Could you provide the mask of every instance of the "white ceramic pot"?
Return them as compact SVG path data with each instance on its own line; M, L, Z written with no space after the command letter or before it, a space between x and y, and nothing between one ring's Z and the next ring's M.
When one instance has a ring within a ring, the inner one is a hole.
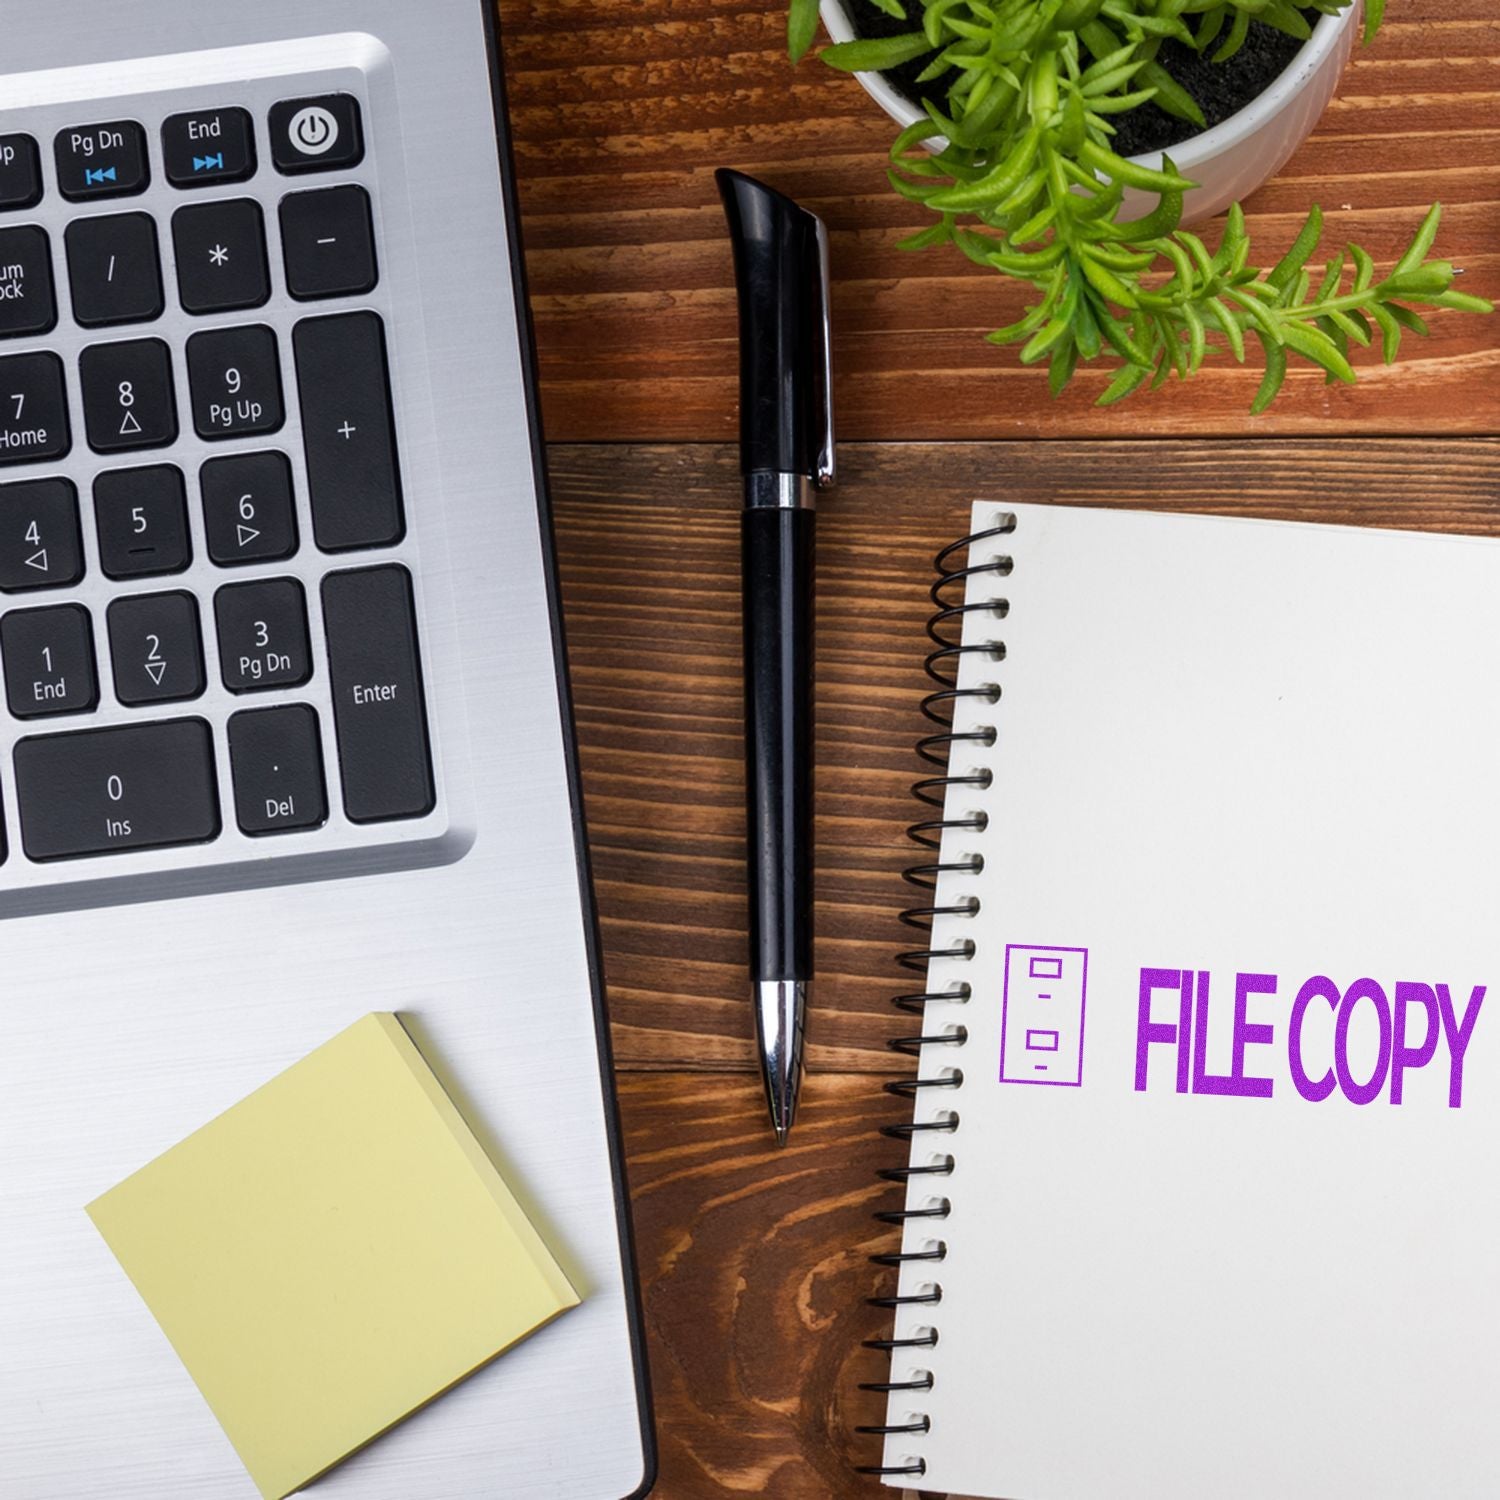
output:
M1218 125L1183 142L1170 151L1178 172L1201 185L1186 195L1184 219L1189 222L1205 220L1244 198L1276 174L1311 132L1333 96L1357 36L1361 5L1358 0L1349 9L1319 19L1312 36L1282 74L1248 106ZM903 128L925 115L877 72L855 74L870 96ZM820 11L825 26L834 41L852 40L855 35L843 0L821 0ZM1122 223L1145 215L1157 202L1150 195L1128 190L1119 218ZM1163 155L1156 153L1133 158L1145 166L1160 168Z

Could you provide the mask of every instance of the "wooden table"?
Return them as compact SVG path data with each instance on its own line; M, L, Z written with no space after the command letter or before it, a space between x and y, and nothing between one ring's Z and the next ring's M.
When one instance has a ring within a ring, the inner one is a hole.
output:
M882 181L888 125L850 79L783 60L779 0L501 0L588 805L657 1402L663 1500L877 1496L880 1487L849 1472L875 1452L851 1427L878 1418L879 1401L856 1391L884 1362L859 1346L886 1322L861 1301L887 1282L863 1257L893 1241L869 1216L896 1192L873 1176L901 1152L877 1133L905 1108L879 1086L905 1070L884 1043L910 1026L890 1009L903 889L930 554L961 531L975 495L1500 532L1500 356L1500 322L1439 316L1436 337L1350 392L1300 372L1269 418L1245 416L1259 372L1216 367L1195 383L1100 414L1090 403L1103 381L1088 374L1060 402L979 335L1017 315L1016 291L950 254L904 255L894 244L923 220ZM833 235L842 483L820 508L817 994L804 1113L787 1150L771 1149L751 1046L745 976L733 297L712 168L723 163L760 173L825 216ZM1500 299L1500 23L1491 0L1392 0L1385 33L1354 65L1316 137L1248 207L1265 259L1279 253L1310 201L1322 200L1333 237L1357 237L1388 263L1435 194L1450 207L1442 245L1469 273L1466 288Z

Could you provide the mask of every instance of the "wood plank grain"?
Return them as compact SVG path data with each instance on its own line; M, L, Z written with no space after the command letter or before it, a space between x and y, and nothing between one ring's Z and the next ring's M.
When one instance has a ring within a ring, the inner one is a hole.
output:
M890 124L852 80L810 62L792 71L785 57L783 0L500 0L547 422L552 440L728 440L735 420L735 335L730 263L711 171L728 164L762 175L824 216L833 234L839 421L847 438L904 439L1311 433L1479 434L1500 431L1500 320L1439 315L1433 337L1392 370L1369 366L1359 388L1327 388L1316 371L1299 371L1272 414L1256 422L1247 413L1259 372L1216 363L1194 382L1101 413L1091 405L1107 377L1090 371L1056 404L1038 375L982 341L982 334L1019 316L1022 290L948 250L911 255L895 249L900 238L925 224L923 211L893 195L883 179ZM1491 0L1392 0L1384 32L1354 63L1316 135L1250 204L1251 230L1267 264L1287 244L1313 201L1328 211L1330 244L1357 237L1387 266L1435 196L1448 205L1442 251L1467 269L1466 289L1500 298L1500 19Z
M889 1071L898 1067L884 1045L897 1024L887 1002L898 986L892 957L908 935L896 920L906 892L898 874L912 853L901 831L914 812L906 788L915 774L930 557L964 531L973 497L1208 511L1292 519L1500 533L1500 441L1351 442L1273 441L845 445L840 486L819 502L817 987L808 1038L815 1071ZM554 447L551 456L566 617L617 1052L624 1067L752 1069L746 983L738 548L739 489L735 449L722 446Z
M869 1217L876 1208L899 1206L899 1190L874 1178L876 1167L894 1165L904 1153L877 1131L903 1113L865 1077L822 1077L813 1084L791 1144L781 1151L770 1144L759 1087L749 1078L695 1074L622 1076L621 1096L660 1445L659 1500L770 1496L780 1500L870 1500L883 1493L878 1481L854 1474L855 1464L878 1462L879 1439L855 1436L854 1426L883 1421L884 1398L858 1390L859 1382L885 1379L887 1356L861 1348L862 1340L884 1335L890 1314L867 1306L863 1299L891 1287L892 1273L869 1265L868 1254L897 1247L897 1234Z

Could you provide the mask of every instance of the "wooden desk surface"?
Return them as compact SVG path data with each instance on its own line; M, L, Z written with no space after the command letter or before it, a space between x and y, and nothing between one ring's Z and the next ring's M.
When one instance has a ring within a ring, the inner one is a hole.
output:
M877 1131L904 1111L879 1085L906 1070L884 1043L910 1025L890 1009L914 777L929 557L963 530L969 499L982 495L1500 533L1500 415L1500 321L1446 318L1419 357L1349 393L1300 376L1274 416L1257 424L1244 414L1258 375L1223 367L1191 388L1097 414L1094 376L1058 403L978 335L1015 315L1014 291L942 256L906 257L892 247L920 219L882 185L886 123L849 80L783 63L780 0L501 0L549 435L566 612L657 1400L663 1499L876 1497L849 1469L875 1453L851 1428L878 1418L879 1402L855 1389L885 1364L859 1345L886 1323L861 1300L888 1283L863 1257L894 1242L869 1216L896 1192L873 1177L901 1153ZM804 1113L786 1151L771 1149L754 1067L745 974L733 298L711 168L723 163L759 172L824 214L833 228L843 483L819 508L818 983ZM1386 261L1434 193L1453 206L1444 241L1477 292L1500 298L1500 25L1490 0L1392 0L1386 34L1355 66L1317 136L1251 205L1252 229L1274 248L1314 197Z

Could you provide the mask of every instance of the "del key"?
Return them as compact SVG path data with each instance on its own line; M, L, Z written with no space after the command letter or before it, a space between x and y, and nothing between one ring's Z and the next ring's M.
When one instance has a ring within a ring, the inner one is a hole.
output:
M328 575L323 582L322 597L346 816L355 824L422 817L434 808L434 794L425 707L414 620L411 578L404 568L393 565Z

